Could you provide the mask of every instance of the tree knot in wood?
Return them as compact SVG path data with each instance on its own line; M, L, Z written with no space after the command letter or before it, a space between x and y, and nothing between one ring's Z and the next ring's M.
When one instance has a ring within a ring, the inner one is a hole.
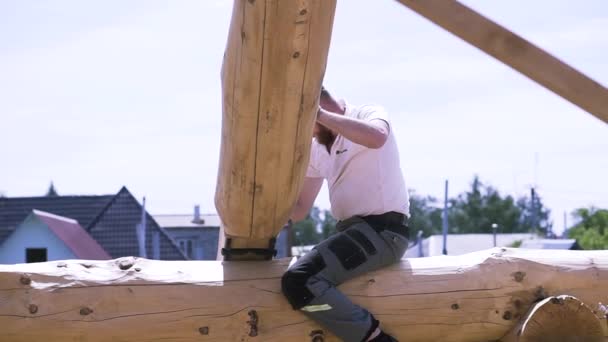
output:
M121 270L127 270L131 268L134 264L134 260L132 259L123 259L119 261L118 265Z
M38 306L34 304L30 304L28 308L30 313L32 314L36 314L38 311Z
M301 15L306 15L307 13L307 9L303 9L298 13Z
M295 52L294 52L292 56L294 59L300 57L300 53L301 52L297 51Z
M512 317L512 313L509 311L505 311L502 317L505 320L510 320Z
M313 330L309 335L311 338L311 342L324 342L324 334L323 330Z
M522 308L522 301L518 299L517 299L513 302L516 309L519 310Z
M518 271L513 274L513 276L515 281L518 282L522 282L526 275L526 273L524 272Z
M250 328L249 337L254 337L258 335L258 316L256 311L251 309L248 313L250 320L246 322L249 324Z
M536 298L535 302L541 301L542 300L548 297L548 296L545 290L542 286L538 286L540 287L537 287L534 293L534 297Z
M23 285L30 285L31 283L31 278L27 275L22 275L20 278L20 283Z
M80 315L85 316L86 316L92 313L93 311L93 310L87 307L82 307L80 310Z
M208 335L209 333L209 328L206 326L202 327L201 327L198 329L200 334L203 335Z
M451 305L451 309L456 310L460 309L459 308L459 304L455 303Z

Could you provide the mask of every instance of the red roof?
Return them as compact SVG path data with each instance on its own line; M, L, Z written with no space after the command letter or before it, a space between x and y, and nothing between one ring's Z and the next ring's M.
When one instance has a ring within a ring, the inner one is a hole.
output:
M42 222L47 225L52 232L63 241L68 248L72 251L77 258L91 260L102 260L111 259L110 255L80 226L76 220L37 210L33 209L33 214Z

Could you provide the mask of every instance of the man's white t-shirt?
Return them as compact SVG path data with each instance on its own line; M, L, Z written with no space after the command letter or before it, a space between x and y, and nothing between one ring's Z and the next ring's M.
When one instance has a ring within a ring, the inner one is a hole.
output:
M338 134L329 154L326 147L315 140L312 143L310 160L306 176L313 178L325 178L328 183L332 215L340 221L356 215L363 216L381 214L392 211L399 212L409 216L409 198L401 168L399 154L393 131L387 113L382 107L370 105L353 106L346 104L345 116L368 121L379 119L384 120L389 126L389 136L384 145L378 149L372 149L352 142Z

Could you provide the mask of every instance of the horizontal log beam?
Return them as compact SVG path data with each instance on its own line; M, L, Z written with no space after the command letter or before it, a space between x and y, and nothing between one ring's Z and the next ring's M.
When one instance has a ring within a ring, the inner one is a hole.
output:
M455 0L397 0L402 4L441 27L499 60L601 120L608 124L608 89L530 42Z
M124 258L110 261L90 261L74 260L33 264L0 265L0 340L15 341L43 340L47 342L84 340L91 341L150 341L163 339L174 341L309 341L311 333L323 334L326 341L338 341L335 337L290 307L280 292L280 278L291 260L284 259L267 262L171 261L157 261L135 258ZM459 256L408 259L382 270L352 280L339 287L356 302L368 308L381 320L384 327L400 339L410 341L467 341L498 340L512 330L535 302L549 296L564 294L574 296L593 309L608 297L608 254L604 251L547 251L501 248Z

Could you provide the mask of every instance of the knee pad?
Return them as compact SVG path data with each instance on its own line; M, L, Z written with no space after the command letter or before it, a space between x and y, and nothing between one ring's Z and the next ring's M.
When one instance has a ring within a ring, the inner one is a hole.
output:
M307 305L315 298L314 294L308 289L307 284L308 280L326 267L325 263L322 257L317 250L314 249L308 253L312 255L304 256L307 260L301 263L297 263L293 267L286 271L281 280L283 294L291 305L294 310L298 310Z

